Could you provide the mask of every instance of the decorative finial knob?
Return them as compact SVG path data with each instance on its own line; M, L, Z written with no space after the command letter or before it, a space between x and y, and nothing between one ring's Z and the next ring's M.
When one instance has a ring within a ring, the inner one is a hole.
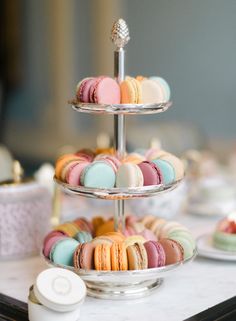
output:
M128 26L124 20L120 18L120 19L113 24L111 35L111 39L114 44L119 48L123 48L129 41L130 39Z

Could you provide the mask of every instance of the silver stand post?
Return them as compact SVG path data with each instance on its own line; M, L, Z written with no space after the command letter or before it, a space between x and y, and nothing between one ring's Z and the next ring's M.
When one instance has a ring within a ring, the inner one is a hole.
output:
M114 53L114 75L118 83L122 82L125 77L125 52L123 48L128 42L130 38L129 35L129 31L125 21L122 19L120 19L116 22L115 22L112 29L111 38L113 42L117 48ZM121 159L124 157L126 150L125 119L125 115L114 115L114 146L117 153L118 158ZM125 205L124 200L115 200L115 206L114 227L116 231L120 230L124 232L125 230Z

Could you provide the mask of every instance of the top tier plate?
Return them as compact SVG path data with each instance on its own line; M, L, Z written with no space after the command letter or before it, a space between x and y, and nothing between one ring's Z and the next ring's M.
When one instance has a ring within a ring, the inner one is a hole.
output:
M151 104L106 104L84 103L80 103L75 99L68 102L73 108L74 109L80 112L85 113L103 114L124 115L138 115L151 114L160 113L166 111L172 104L172 102L167 102L156 104L155 103Z

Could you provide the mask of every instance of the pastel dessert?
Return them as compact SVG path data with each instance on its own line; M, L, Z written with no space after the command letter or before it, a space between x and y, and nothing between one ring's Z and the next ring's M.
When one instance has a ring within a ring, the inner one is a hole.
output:
M145 79L141 81L142 101L144 104L157 103L162 103L166 101L165 94L165 93L162 86L157 82L151 79Z
M165 252L166 260L166 265L174 264L179 262L183 261L184 257L184 250L183 248L177 241L169 239L160 239L159 242L162 246Z
M92 240L92 236L89 232L85 231L81 230L83 231L79 231L74 237L79 243L83 243L90 242Z
M55 263L67 266L73 266L73 256L76 249L79 243L75 239L71 238L65 238L56 242L53 246L50 252L50 260Z
M128 154L122 159L122 163L132 163L137 164L141 163L141 162L146 160L144 156L138 153L133 152L133 153Z
M146 250L144 245L142 244L144 243L136 243L127 247L127 253L129 270L138 270L147 269L148 267L148 259Z
M111 269L111 256L110 251L111 245L107 244L97 244L95 248L94 255L95 270L106 271L110 271Z
M124 271L128 270L128 262L126 248L125 244L121 242L116 242L112 244L110 249L111 257L111 267L113 271Z
M90 101L90 89L95 80L95 78L93 77L89 77L84 79L77 84L76 91L76 96L78 100L79 101L85 103L89 103Z
M105 162L112 167L115 173L116 173L118 169L121 164L121 163L115 156L111 155L104 154L100 154L95 157L95 161L97 161L101 160Z
M144 246L146 250L148 259L148 268L154 268L161 267L165 265L166 257L165 252L163 247L159 242L153 241L149 241L144 243Z
M70 163L70 162L75 161L79 161L80 159L79 157L74 154L67 154L62 156L56 161L55 168L55 175L57 178L62 180L61 175L61 173L64 167Z
M117 82L113 79L109 77L102 76L97 78L90 88L90 101L91 103L104 104L119 104L120 102L120 88Z
M121 98L121 103L124 104L138 104L142 102L141 86L139 81L134 78L130 77L126 77L126 79L120 84Z
M115 185L116 177L115 173L113 169L110 165L103 161L96 161L85 167L85 168L82 173L81 176L80 180L82 185L86 187L95 188L113 188Z
M74 223L80 231L86 231L92 234L91 235L95 234L94 233L94 228L93 223L89 221L86 218L82 217L81 217L73 221L73 225Z
M133 236L126 237L125 241L124 242L125 246L128 247L135 244L136 243L142 243L142 244L146 242L146 240L143 236L139 235L131 235Z
M131 163L123 163L119 168L116 175L116 187L138 187L143 186L144 180L142 172L138 165Z
M55 243L59 241L60 240L67 238L67 236L63 235L57 236L59 235L56 235L46 240L48 241L44 242L43 253L45 257L49 258L51 250Z
M77 162L73 162L67 166L66 178L66 182L72 186L77 186L81 185L81 175L83 171L90 163L86 161L75 161Z
M163 182L165 185L172 184L175 180L175 170L173 166L168 162L166 160L160 159L155 159L157 160L153 160L153 162L157 167L160 171L162 175Z
M83 243L78 245L74 252L73 259L73 263L75 268L78 269L82 269L89 270L94 269L94 256L95 244L90 242L91 243Z
M213 234L213 245L217 248L221 250L226 251L236 252L236 213L234 212L226 218L222 220L217 224L216 229Z
M95 157L95 153L90 149L88 148L85 148L81 149L74 154L79 157L82 160L90 162L93 161L94 157Z
M159 85L160 87L161 85L162 90L164 93L164 99L165 97L164 101L169 101L170 99L171 93L170 88L168 84L165 79L161 78L162 77L153 76L148 79L150 79L156 81Z
M162 155L161 154L160 159L164 160L172 165L175 170L175 176L176 180L182 179L184 176L184 168L183 164L181 160L175 156L169 153L168 154Z
M141 170L143 175L144 181L143 185L146 186L153 185L157 185L162 183L162 174L158 167L152 162L146 161L141 162L143 163L138 164L138 165Z
M55 230L61 232L70 237L74 237L78 232L79 231L78 228L75 223L71 222L68 222L61 224L56 227Z

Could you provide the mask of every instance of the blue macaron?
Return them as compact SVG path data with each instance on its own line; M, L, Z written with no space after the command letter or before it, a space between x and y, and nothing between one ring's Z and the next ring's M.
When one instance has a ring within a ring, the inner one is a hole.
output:
M113 169L110 165L105 162L101 161L95 161L86 167L83 171L81 177L81 184L86 187L93 188L113 188L115 185L116 177L115 173Z
M79 231L74 238L80 243L84 243L89 242L93 239L91 234L89 232L85 231Z
M172 165L168 162L164 160L160 159L155 159L157 160L152 160L152 161L160 170L162 174L164 184L167 185L173 183L175 180L175 171Z
M51 250L50 255L50 260L55 263L58 264L68 266L73 266L73 258L74 252L79 244L79 242L72 238L67 238L60 240L54 244L54 245Z

